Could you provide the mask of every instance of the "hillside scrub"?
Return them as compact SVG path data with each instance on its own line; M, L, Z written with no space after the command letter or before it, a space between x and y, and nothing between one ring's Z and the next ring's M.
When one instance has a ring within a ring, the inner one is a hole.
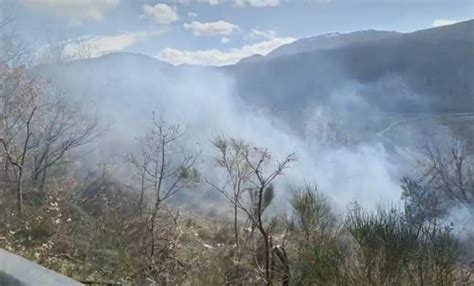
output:
M104 164L84 173L73 158L81 154L76 149L89 144L102 133L100 123L93 120L70 121L64 113L69 108L61 98L53 95L42 97L45 90L25 88L24 92L11 91L9 83L1 84L4 103L11 99L26 104L6 105L17 118L4 112L1 138L4 150L2 154L0 246L80 281L140 285L448 285L472 283L470 257L465 256L466 238L460 239L446 221L447 209L442 210L429 191L431 187L450 198L449 205L471 206L469 196L463 196L471 181L470 172L456 172L460 165L438 170L434 186L406 178L402 183L404 208L380 207L370 212L356 204L347 207L346 215L332 210L330 200L321 194L315 185L287 187L279 181L297 157L292 153L280 159L267 148L253 145L240 139L222 136L212 141L216 172L225 172L223 186L202 176L196 163L202 154L198 151L187 150L180 142L186 130L155 115L150 130L137 140L137 152L126 155L121 164L134 171L128 184ZM233 218L227 218L220 207L218 218L170 203L178 193L199 191L214 193L221 202L227 200ZM278 194L288 194L290 208L287 214L268 211ZM21 70L4 76L25 77L22 81L32 84ZM459 180L446 187L448 175ZM465 162L456 152L447 154ZM81 116L80 109L72 109L76 117ZM437 163L445 168L451 165ZM463 183L460 189L456 182Z
M274 285L462 285L469 282L471 269L460 258L462 249L459 241L449 228L442 225L427 224L421 229L407 222L402 212L388 208L379 208L373 213L355 206L348 212L347 219L333 214L325 198L312 186L303 186L291 197L292 216L268 218L264 221L269 230L271 280L267 280L264 268L266 250L262 236L253 234L244 221L239 221L240 247L238 256L230 219L209 217L205 215L163 206L158 212L153 233L149 226L149 217L136 213L136 205L129 202L139 202L139 192L133 192L107 176L89 177L90 184L78 184L49 186L45 200L39 203L26 200L22 216L18 217L13 194L2 194L2 215L0 247L21 255L80 281L110 282L137 285L165 284L170 285L220 285L225 284ZM144 250L149 249L151 242L155 250L154 260Z
M94 162L87 152L95 150L94 142L105 133L104 123L74 104L67 94L52 90L48 83L33 76L29 71L23 46L15 43L13 35L7 34L0 40L11 39L11 48L0 52L0 247L87 284L140 285L468 285L474 284L473 254L468 251L472 243L472 232L457 236L456 225L448 222L453 207L473 209L473 162L470 149L466 145L457 143L448 149L430 147L424 167L429 171L420 181L408 177L402 181L403 196L401 208L379 206L374 210L363 208L356 202L343 211L333 209L329 198L323 195L315 184L288 186L282 182L297 159L295 154L282 155L266 147L234 137L223 136L211 139L210 146L201 146L214 153L202 154L200 150L190 150L182 140L187 135L185 127L168 121L159 114L153 114L149 130L139 136L132 152L114 160L120 163L111 167L107 160ZM204 192L217 204L214 208L204 200L192 203L206 206L206 212L177 205L176 197L191 192ZM327 138L320 138L329 145L342 143L352 145L352 141L339 134L339 125L328 121L313 130L316 134L325 131ZM276 197L288 205L287 213L275 211ZM212 162L205 173L199 160ZM0 20L0 33L9 24ZM337 126L336 134L328 132ZM211 178L209 173L222 174ZM132 143L135 138L124 138Z

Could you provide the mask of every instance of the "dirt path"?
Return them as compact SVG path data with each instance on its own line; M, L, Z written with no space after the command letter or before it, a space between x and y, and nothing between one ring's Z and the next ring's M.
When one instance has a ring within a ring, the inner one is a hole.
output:
M426 116L426 114L422 117L400 120L393 122L383 129L377 132L376 135L383 140L387 142L394 147L395 150L401 155L409 159L415 158L420 155L407 148L401 146L385 135L387 134L397 127L415 122L425 121L429 120L444 119L452 118L467 117L474 116L474 112L468 113L456 113L444 114L430 115Z

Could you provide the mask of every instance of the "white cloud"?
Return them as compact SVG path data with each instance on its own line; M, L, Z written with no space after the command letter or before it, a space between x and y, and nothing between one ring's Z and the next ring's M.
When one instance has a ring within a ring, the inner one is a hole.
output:
M188 17L193 17L191 18L197 17L197 13L193 12L189 12L187 13Z
M153 20L155 23L165 25L169 24L177 20L178 18L177 12L175 7L172 7L166 4L157 4L153 6L147 5L145 5L141 8L143 8L143 16L147 17Z
M280 5L280 0L235 0L235 5L240 7L245 6L265 7L275 7Z
M202 0L199 2L207 3L212 6L215 5L227 3L231 3L232 4L236 7L243 7L247 6L262 7L275 7L280 5L281 1L279 0ZM331 1L329 0L317 0L320 1Z
M275 37L276 37L276 32L272 30L265 31L261 31L256 29L252 29L250 33L250 36L253 37L261 37L265 39L271 39Z
M222 37L224 38L221 38L220 42L221 40L221 43L225 44L229 42L230 40L230 39L226 37Z
M69 18L74 23L79 23L84 20L101 20L106 12L114 8L118 5L120 0L20 0L23 5L32 9L45 10L43 11L51 12L57 15Z
M122 34L115 36L103 36L93 37L83 41L76 43L72 43L67 45L64 50L65 55L73 56L81 49L87 49L89 54L87 57L95 57L112 52L121 50L134 44L137 42L137 35L133 34Z
M282 2L291 3L293 0L256 0L196 0L197 2L206 3L210 5L227 4L231 4L235 7L246 7L250 6L257 7L276 7L282 4ZM328 3L334 0L301 0L308 3ZM180 0L184 2L188 3L193 1Z
M87 58L96 57L113 52L119 51L131 46L138 42L138 41L147 37L159 35L163 31L155 31L151 32L147 31L135 32L129 32L112 36L99 36L83 38L68 41L64 48L63 53L66 57L73 59L78 57L81 58Z
M236 30L240 30L239 26L233 24L225 21L219 20L220 21L203 23L195 21L188 23L184 23L183 25L186 30L191 30L195 36L206 35L228 35L232 34Z
M432 24L433 27L438 27L442 26L451 25L456 23L460 21L444 19L435 19Z
M227 65L236 63L242 59L256 54L265 55L282 45L290 43L297 40L289 37L285 38L273 37L275 38L253 44L247 45L240 48L235 48L225 51L215 49L194 51L173 49L169 48L162 50L157 56L159 59L176 65L183 64L208 65L217 66Z

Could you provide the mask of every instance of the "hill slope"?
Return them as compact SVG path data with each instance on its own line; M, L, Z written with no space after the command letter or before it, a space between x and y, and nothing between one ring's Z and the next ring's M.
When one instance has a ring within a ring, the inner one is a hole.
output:
M474 111L474 82L472 78L474 71L474 20L451 25L404 34L388 32L360 32L323 38L305 39L282 47L257 61L243 61L239 64L224 68L237 78L239 94L259 105L267 106L271 109L286 112L291 118L296 119L307 109L315 104L326 103L339 106L342 102L349 102L357 96L356 105L370 106L380 111L401 112L457 112Z

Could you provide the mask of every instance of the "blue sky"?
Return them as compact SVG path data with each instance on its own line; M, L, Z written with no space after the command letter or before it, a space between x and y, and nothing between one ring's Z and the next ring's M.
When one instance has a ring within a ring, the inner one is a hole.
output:
M222 65L235 63L242 58L256 53L265 54L277 47L298 39L333 32L347 32L370 29L406 32L443 25L474 18L474 1L387 0L366 1L346 0L206 0L199 1L191 0L160 1L139 0L0 0L0 17L14 17L16 30L28 41L33 49L43 49L47 43L64 42L64 52L72 54L80 48L90 50L87 56L95 56L116 51L126 51L142 53L175 64L187 63L191 64Z

